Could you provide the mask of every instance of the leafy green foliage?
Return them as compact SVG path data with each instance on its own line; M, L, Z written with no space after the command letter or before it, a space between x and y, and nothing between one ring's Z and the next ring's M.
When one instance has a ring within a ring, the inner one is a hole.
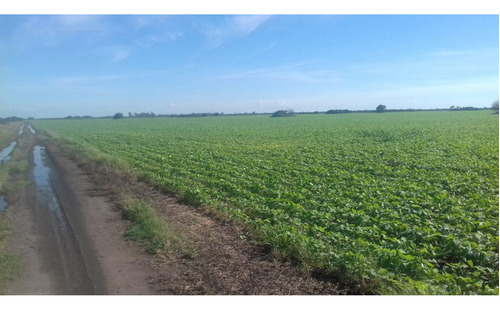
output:
M384 105L381 104L376 107L376 112L377 112L381 113L386 111L387 107Z
M167 239L166 236L167 234L165 225L155 215L153 209L146 204L140 201L124 201L123 212L124 217L132 223L131 227L128 229L126 234L129 239L136 241L143 241L146 245L149 252L156 253L163 250Z
M296 117L271 119L264 116L239 116L219 118L203 118L125 119L119 123L107 120L36 121L37 127L93 145L103 152L127 160L143 178L183 196L185 201L195 205L205 204L226 215L244 222L277 251L286 253L289 258L317 270L343 276L364 285L365 289L381 293L444 294L498 294L499 211L498 204L498 119L488 111L454 113L440 112L386 113L382 114L301 115Z

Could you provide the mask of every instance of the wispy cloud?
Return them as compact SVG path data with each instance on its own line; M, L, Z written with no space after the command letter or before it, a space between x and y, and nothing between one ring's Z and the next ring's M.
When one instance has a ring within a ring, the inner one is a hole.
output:
M53 46L58 44L65 38L80 33L87 33L96 36L104 35L107 30L102 24L103 18L97 15L57 15L55 16L29 16L23 24L21 24L17 30L17 37L22 43L39 44Z
M272 16L266 15L254 15L250 16L234 16L230 22L235 28L235 31L240 35L244 36L249 34L255 30L269 19Z
M429 56L434 57L450 57L465 56L484 53L482 52L484 51L472 50L437 50L439 51L435 51L428 53Z
M122 91L114 88L112 86L117 84L109 84L112 83L133 77L129 75L104 75L102 76L74 76L60 77L49 79L45 88L61 91L59 90L74 92L97 93L102 94L113 94Z
M220 75L213 77L213 79L222 80L251 79L270 79L287 81L292 82L307 82L311 83L328 82L340 82L340 75L334 70L322 69L320 70L309 67L312 62L301 62L299 63L289 64L280 66L238 71Z
M278 44L273 42L262 48L258 49L254 51L249 51L249 53L247 54L243 54L239 55L240 60L242 60L243 61L248 59L249 60L255 57L258 57L273 49L278 46Z
M156 45L168 42L172 42L176 41L180 39L184 39L185 37L184 33L180 31L173 31L169 32L159 33L150 34L140 37L134 41L135 45L139 46L143 48L149 48Z
M422 96L435 96L440 98L448 96L449 97L457 95L469 95L484 92L491 92L493 93L498 92L498 78L492 77L486 77L482 79L461 80L456 83L445 83L435 84L404 86L404 85L377 91L373 91L371 94L375 97L393 97L402 98L406 97L408 98Z
M114 62L115 62L121 61L129 57L131 54L132 53L130 49L126 48L119 47L112 50L112 57L111 61Z
M69 77L63 77L57 78L53 80L54 84L60 86L70 86L86 84L96 82L110 81L122 79L132 77L129 75L106 75L104 76L91 76Z
M56 48L66 43L72 44L78 38L80 46L80 51L88 51L100 53L108 56L111 62L118 62L126 59L136 52L161 44L178 40L184 38L184 32L172 22L168 16L116 16L94 15L50 15L48 16L29 16L24 18L22 23L18 26L15 40L20 50L41 46ZM119 44L113 44L118 41L122 42Z
M90 51L90 53L105 57L108 61L113 62L119 62L124 60L128 58L133 55L137 48L132 45L112 45L108 46L99 47L95 49Z
M227 41L231 39L244 37L250 34L256 30L272 17L269 15L240 15L236 16L232 16L225 19L221 24L217 25L205 23L200 30L206 37L210 48L214 48L218 47Z
M59 15L54 17L54 22L64 26L66 30L74 31L78 30L79 31L95 31L100 24L101 17L98 15Z
M387 76L392 76L399 75L416 78L453 78L459 74L466 72L473 73L490 71L495 65L485 60L491 58L491 55L498 54L498 50L439 50L435 51L406 57L395 60L363 64L351 67L352 71L364 74Z
M118 82L122 80L135 77L131 75L104 75L100 76L59 76L47 77L36 81L24 81L21 83L14 81L8 84L6 83L0 83L0 89L3 91L10 91L25 92L30 94L37 93L42 93L44 94L54 92L74 92L97 93L107 94L119 92L120 87ZM115 89L111 86L116 86L116 89Z

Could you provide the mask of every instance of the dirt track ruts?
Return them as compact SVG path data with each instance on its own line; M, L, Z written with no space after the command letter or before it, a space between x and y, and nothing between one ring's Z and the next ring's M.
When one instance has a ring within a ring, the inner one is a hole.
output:
M21 277L10 286L6 294L27 294L31 295L48 294L52 295L71 294L154 294L154 290L150 289L148 277L152 277L151 258L145 255L134 245L124 240L123 235L126 225L104 196L89 195L88 189L93 187L87 175L54 147L48 152L33 141L35 148L35 157L32 150L28 157L30 165L24 176L30 183L11 205L14 234L9 242L12 252L22 257L24 267ZM46 170L48 186L40 186L40 173L45 174L35 169ZM46 167L40 167L41 160ZM58 204L62 209L57 210Z

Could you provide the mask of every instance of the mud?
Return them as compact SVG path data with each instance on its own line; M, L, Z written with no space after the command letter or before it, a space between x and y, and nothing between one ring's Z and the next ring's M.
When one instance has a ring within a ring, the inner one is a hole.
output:
M59 255L53 255L53 264L58 266L57 279L56 281L62 285L63 293L74 294L91 294L95 293L93 283L89 277L87 269L81 253L80 247L56 193L52 186L51 178L52 168L53 165L44 148L38 145L33 148L34 163L33 178L35 182L37 191L36 196L36 208L40 215L42 212L44 216L50 218L53 240L57 247Z
M150 266L151 259L142 253L132 244L127 243L123 236L126 229L126 224L105 197L88 195L93 186L88 180L88 175L84 173L69 159L57 150L50 151L28 133L33 140L28 158L31 166L21 178L30 183L24 190L18 190L17 194L9 193L9 210L12 220L13 234L9 241L10 252L21 257L24 267L18 279L9 285L5 293L9 295L70 295L123 294L150 295L154 293L149 283L153 270Z

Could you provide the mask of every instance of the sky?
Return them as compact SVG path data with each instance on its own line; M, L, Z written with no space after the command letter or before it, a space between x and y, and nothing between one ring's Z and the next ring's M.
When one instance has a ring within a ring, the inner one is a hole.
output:
M100 116L146 112L161 114L220 112L227 114L273 112L280 109L291 109L295 111L325 111L331 109L372 110L381 103L389 109L408 109L447 108L454 106L489 107L499 96L499 15L367 14L289 15L210 15L163 14L159 15L0 15L0 118L10 116L45 118L83 115Z

